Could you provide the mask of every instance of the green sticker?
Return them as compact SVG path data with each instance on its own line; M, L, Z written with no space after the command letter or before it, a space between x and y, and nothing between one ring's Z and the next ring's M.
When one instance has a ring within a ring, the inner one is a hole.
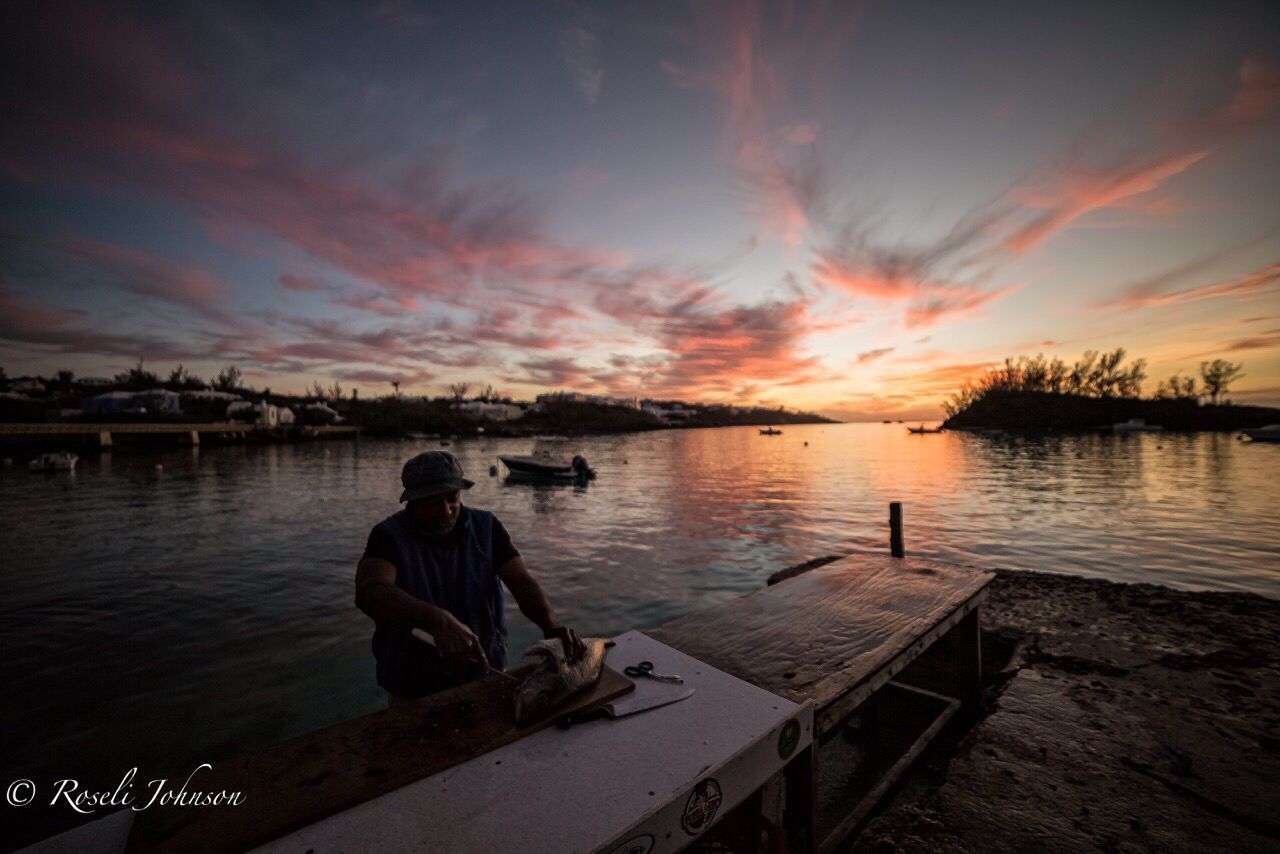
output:
M778 743L778 752L779 758L785 761L791 757L799 743L801 730L799 721L793 719L786 724L780 732Z

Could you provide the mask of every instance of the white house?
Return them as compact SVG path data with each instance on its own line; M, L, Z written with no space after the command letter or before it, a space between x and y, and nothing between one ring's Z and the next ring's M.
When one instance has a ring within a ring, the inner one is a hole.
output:
M263 400L257 404L246 401L237 401L230 404L226 412L226 417L233 420L250 421L259 427L274 428L280 423L279 415L280 411L278 407Z
M492 403L481 401L467 401L453 404L452 408L464 415L471 418L499 421L506 421L518 419L525 413L519 405L500 403Z

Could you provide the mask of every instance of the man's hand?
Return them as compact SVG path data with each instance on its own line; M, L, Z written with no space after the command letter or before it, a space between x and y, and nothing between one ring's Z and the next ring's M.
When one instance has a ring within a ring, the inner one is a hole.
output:
M585 644L574 630L565 626L555 626L544 633L545 638L549 639L554 638L561 640L565 650L566 655L570 661L577 661L583 656L586 650Z
M466 668L474 664L488 667L488 659L478 638L471 629L446 611L441 610L439 615L428 630L433 638L438 651L447 665L457 671Z

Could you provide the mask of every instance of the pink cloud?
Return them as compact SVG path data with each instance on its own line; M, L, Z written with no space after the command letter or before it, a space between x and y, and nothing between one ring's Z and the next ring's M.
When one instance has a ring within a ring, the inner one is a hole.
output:
M150 253L81 236L73 236L59 242L63 248L108 270L118 277L123 286L132 291L187 306L206 307L225 302L230 297L230 288L226 283L206 271L172 261Z
M1005 237L1005 246L1016 254L1024 253L1091 211L1113 206L1131 197L1152 191L1170 178L1179 174L1209 154L1208 149L1161 158L1153 162L1102 173L1077 172L1065 177L1065 182L1053 198L1034 205L1047 208L1045 212Z
M1120 308L1126 311L1165 305L1176 305L1226 297L1246 297L1259 295L1280 290L1280 264L1271 264L1258 270L1213 283L1172 291L1162 291L1159 286L1163 284L1165 276L1155 282L1144 282L1130 287L1117 299L1100 303L1098 308Z

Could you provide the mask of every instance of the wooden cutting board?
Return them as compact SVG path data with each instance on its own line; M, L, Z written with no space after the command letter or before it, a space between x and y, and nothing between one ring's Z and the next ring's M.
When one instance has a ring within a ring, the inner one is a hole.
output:
M488 752L548 726L562 714L609 701L634 690L634 682L606 665L596 686L527 726L517 727L514 720L514 681L491 674L475 682L289 740L256 753L218 764L194 777L189 789L203 792L240 791L244 798L239 806L152 808L138 813L125 851L219 852L243 851ZM511 671L517 678L532 668L528 666Z

